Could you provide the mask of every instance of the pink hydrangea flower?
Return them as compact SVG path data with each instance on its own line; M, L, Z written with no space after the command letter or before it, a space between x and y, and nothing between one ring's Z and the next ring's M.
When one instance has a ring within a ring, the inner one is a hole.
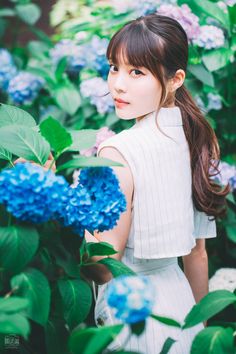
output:
M96 140L95 144L91 148L82 150L81 149L80 154L87 157L96 155L97 150L100 144L107 139L112 136L116 134L115 133L107 127L103 127L99 129L96 135Z
M199 18L194 14L193 14L191 10L187 4L184 4L180 6L174 5L168 4L170 5L163 4L158 8L157 13L163 15L168 16L176 20L181 24L185 31L189 40L191 40L195 38L199 35L200 31Z

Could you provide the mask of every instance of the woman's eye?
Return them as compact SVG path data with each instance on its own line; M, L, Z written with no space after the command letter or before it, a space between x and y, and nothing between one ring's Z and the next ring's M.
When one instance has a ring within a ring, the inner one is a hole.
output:
M143 73L141 71L137 69L134 69L131 71L135 73L134 77L135 76L143 75Z
M116 65L110 64L109 63L110 69L110 71L114 72L115 71L114 68L118 69L114 66Z

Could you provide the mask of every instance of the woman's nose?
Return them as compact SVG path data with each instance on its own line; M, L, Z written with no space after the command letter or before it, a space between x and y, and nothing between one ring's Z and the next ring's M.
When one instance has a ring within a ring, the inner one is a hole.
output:
M120 76L117 76L115 81L114 84L114 89L118 92L122 92L120 91L125 92L126 90L126 85L125 80L123 75L118 75Z

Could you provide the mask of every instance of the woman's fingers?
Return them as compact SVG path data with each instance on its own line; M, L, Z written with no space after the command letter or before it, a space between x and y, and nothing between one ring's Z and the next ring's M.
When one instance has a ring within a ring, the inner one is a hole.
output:
M23 163L28 161L29 162L35 165L38 165L42 167L45 171L49 170L50 166L51 166L51 169L54 173L56 170L56 166L55 161L52 166L51 165L52 162L54 158L53 157L52 153L50 152L48 159L44 165L44 166L39 165L39 164L34 162L33 160L29 161L23 158L19 158L14 161L13 164L19 163Z
M14 164L21 162L22 164L22 162L26 162L28 160L21 158L16 159L13 163Z

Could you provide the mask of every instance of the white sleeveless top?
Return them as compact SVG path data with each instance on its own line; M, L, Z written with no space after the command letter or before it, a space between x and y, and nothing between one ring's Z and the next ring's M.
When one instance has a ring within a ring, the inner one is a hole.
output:
M216 226L215 221L210 221L205 213L197 211L193 205L192 194L192 182L189 147L184 133L181 112L177 106L169 108L162 108L147 115L131 127L109 138L99 145L97 155L103 147L108 146L114 147L121 153L131 169L134 183L134 191L132 209L132 219L130 233L126 247L134 248L134 258L162 258L180 256L189 254L196 243L195 238L209 238L216 237ZM158 130L156 123L157 121L160 128L168 137Z

